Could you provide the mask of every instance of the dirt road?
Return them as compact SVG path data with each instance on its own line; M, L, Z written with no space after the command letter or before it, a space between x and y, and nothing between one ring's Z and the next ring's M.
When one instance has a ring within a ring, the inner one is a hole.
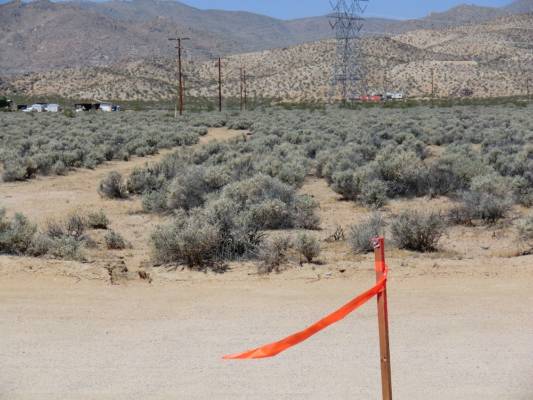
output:
M0 283L0 399L99 399L261 399L379 399L378 343L374 301L339 324L275 359L252 362L224 362L220 358L223 354L240 351L280 338L313 322L371 284L373 276L370 266L346 278L312 280L305 278L310 271L299 271L269 278L211 279L151 286L134 283L124 286L110 287L102 281L81 281L32 275L4 277ZM439 399L528 400L533 398L533 274L530 268L512 260L505 266L494 264L472 268L464 261L441 268L420 266L402 267L391 259L390 301L393 374L396 398L415 400Z

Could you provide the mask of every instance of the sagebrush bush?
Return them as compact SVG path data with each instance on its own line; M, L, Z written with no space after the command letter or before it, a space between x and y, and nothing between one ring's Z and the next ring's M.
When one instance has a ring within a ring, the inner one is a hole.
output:
M74 212L68 215L64 223L65 233L66 235L78 240L82 239L87 227L87 221L84 215L78 212Z
M120 250L125 249L127 245L126 242L122 236L118 233L112 230L108 231L110 232L107 232L104 238L105 239L106 247L111 250Z
M431 252L437 250L438 243L444 233L446 226L442 215L435 213L424 213L413 211L405 211L391 221L391 232L395 243L400 249L404 249L421 252Z
M320 241L314 236L310 235L306 233L300 233L297 237L294 244L297 251L310 263L317 257L320 255L321 250Z
M154 249L154 256L159 262L166 263L179 263L187 265L190 268L195 268L202 269L210 267L218 260L219 251L223 240L219 228L209 223L208 219L201 212L197 211L188 216L182 213L178 214L173 224L158 227L152 235L152 242Z
M5 154L0 161L4 161L3 180L8 181L31 179L38 174L53 174L62 175L72 168L94 168L104 162L112 160L127 160L133 154L142 156L156 153L159 149L177 146L185 146L197 143L200 135L207 132L205 127L197 130L193 129L194 121L189 123L184 120L177 122L160 112L137 112L126 115L119 113L99 114L89 113L66 119L65 115L48 113L34 115L30 118L22 113L11 113L5 115L5 134L0 136L0 147L14 150Z
M292 242L290 238L286 236L278 236L265 241L259 246L258 257L260 261L258 268L258 272L262 274L268 274L275 271L279 273L281 265L287 261L287 253L292 246Z
M352 250L356 253L366 253L375 251L372 241L373 238L384 235L385 221L382 215L378 213L374 213L359 223L350 227L350 230L348 236L348 242Z
M37 226L29 222L29 220L23 215L19 213L15 214L12 220L8 218L4 209L0 209L0 253L18 255L24 255L31 247L37 231Z
M308 195L298 195L294 200L294 205L291 214L291 218L293 222L293 227L296 228L312 230L316 230L320 228L320 218L317 212L320 205L315 199Z
M116 171L112 171L100 182L98 190L101 196L112 199L126 199L129 195L125 184L122 175Z
M520 239L527 241L533 240L533 215L531 215L519 221L518 226L518 231Z
M110 222L103 210L101 210L97 212L91 212L88 214L86 223L89 228L94 229L106 230L109 226Z

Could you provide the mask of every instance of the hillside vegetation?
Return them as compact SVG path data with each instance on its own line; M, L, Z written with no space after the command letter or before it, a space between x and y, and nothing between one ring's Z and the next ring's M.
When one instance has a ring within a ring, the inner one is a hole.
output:
M465 93L478 97L522 96L527 94L527 79L533 80L533 27L533 14L523 14L516 16L503 17L484 23L437 30L419 30L388 38L377 37L361 39L362 62L367 78L360 83L360 91L402 91L412 97L431 97L433 80L435 97L459 96ZM331 71L331 61L334 57L334 41L322 41L297 46L225 57L223 67L223 92L226 97L238 97L240 89L239 68L245 65L248 75L248 91L251 97L260 97L294 101L324 100L328 95ZM19 93L36 96L57 95L69 98L132 100L168 100L175 97L176 89L175 61L171 59L153 58L148 60L127 62L108 67L67 69L14 77L8 83ZM185 66L187 95L198 97L215 97L217 93L217 72L214 61L203 62L187 59Z

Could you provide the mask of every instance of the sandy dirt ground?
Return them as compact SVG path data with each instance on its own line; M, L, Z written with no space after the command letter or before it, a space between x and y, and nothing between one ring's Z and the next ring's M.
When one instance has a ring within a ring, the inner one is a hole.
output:
M224 275L150 266L148 238L159 218L141 213L140 200L112 201L101 199L95 191L99 180L113 169L127 175L135 166L162 158L162 154L149 159L135 159L127 163L111 163L92 171L78 171L66 177L42 178L26 183L1 185L1 202L10 212L21 211L40 223L65 215L70 210L105 210L113 225L133 246L125 251L90 250L87 263L0 256L0 400L37 399L262 399L378 399L380 390L376 306L374 300L342 322L275 359L250 362L223 362L220 356L264 344L300 330L371 286L374 278L372 256L353 256L345 242L325 242L339 225L346 229L368 215L368 211L350 202L342 202L321 179L309 178L300 192L314 196L321 205L322 230L314 233L324 240L319 263L299 265L294 260L282 273L259 277L253 263L232 263ZM391 270L389 287L391 323L391 351L395 399L444 399L533 400L533 255L521 256L523 245L517 240L513 220L522 210L515 210L508 222L492 227L453 227L442 240L439 253L424 255L388 248L387 255ZM384 211L390 216L406 208L445 210L452 204L446 199L417 199L391 202ZM242 132L212 129L203 141L241 136ZM127 266L128 272L112 285L109 272L115 265ZM139 279L139 269L148 272L153 281Z
M176 282L170 284L109 286L103 282L31 275L2 278L0 282L0 399L7 399L263 399L379 399L379 384L377 326L374 301L344 321L275 359L249 362L230 362L219 359L223 354L237 352L278 339L313 322L370 285L374 275L369 267L344 278L312 279L309 270L265 278L231 278ZM440 268L417 265L403 268L397 259L390 260L392 271L390 285L391 351L395 396L399 399L439 399L529 400L533 398L533 277L530 258L528 267L516 262L473 267L467 262L451 263Z

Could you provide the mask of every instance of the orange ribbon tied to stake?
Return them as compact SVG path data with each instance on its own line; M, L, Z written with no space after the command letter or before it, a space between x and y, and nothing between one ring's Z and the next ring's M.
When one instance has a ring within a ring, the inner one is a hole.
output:
M340 321L376 296L380 297L386 290L388 268L386 265L384 257L384 238L377 238L373 240L376 257L375 261L377 281L373 287L358 296L345 305L319 321L305 329L276 342L238 354L225 356L224 359L229 360L238 360L259 359L273 357L302 342L328 327ZM378 308L381 314L381 309L378 302ZM381 320L380 322L380 335L381 333ZM385 303L385 313L386 311L386 301ZM387 348L388 346L388 337L387 339Z

